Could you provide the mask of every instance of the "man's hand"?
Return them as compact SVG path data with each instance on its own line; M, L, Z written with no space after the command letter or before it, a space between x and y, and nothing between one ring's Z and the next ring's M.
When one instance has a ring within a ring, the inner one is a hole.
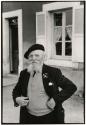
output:
M26 106L27 105L29 101L28 97L26 97L20 96L22 97L18 97L17 96L16 101L20 106Z
M52 98L47 102L47 106L52 109L54 109L55 105L56 105L54 99Z

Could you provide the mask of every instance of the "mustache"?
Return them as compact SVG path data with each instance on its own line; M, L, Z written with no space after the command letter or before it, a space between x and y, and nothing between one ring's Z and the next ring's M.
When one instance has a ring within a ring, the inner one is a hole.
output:
M38 60L33 60L35 61L30 61L30 63L36 63L41 61Z
M33 61L30 63L38 63L38 61Z

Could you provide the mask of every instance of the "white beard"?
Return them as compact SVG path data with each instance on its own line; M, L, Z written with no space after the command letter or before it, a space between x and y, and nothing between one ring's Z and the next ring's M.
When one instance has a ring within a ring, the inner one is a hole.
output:
M38 65L40 64L30 64L27 69L28 69L28 72L39 71L42 69L42 64Z

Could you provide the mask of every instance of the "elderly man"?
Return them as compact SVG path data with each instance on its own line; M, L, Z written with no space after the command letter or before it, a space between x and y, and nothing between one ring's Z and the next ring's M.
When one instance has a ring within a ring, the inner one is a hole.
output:
M55 124L64 123L64 110L62 106L62 103L72 95L76 90L77 89L75 85L68 79L64 76L62 74L60 70L60 69L52 67L49 66L44 64L45 55L44 50L45 52L44 46L39 44L34 44L36 45L32 45L26 52L24 56L28 61L28 67L22 71L21 70L20 76L18 82L13 90L13 95L14 105L16 106L20 106L20 123L35 124ZM62 89L59 89L60 88Z

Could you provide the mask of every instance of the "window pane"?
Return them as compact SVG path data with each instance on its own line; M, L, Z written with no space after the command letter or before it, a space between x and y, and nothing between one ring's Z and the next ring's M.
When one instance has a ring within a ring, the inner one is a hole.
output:
M80 1L80 5L84 5L84 1Z
M62 42L57 42L56 45L56 55L62 55Z
M57 26L62 26L62 13L59 14L55 13L54 14L54 25Z
M72 36L72 27L66 27L65 30L65 41L67 41L71 40Z
M65 45L65 55L67 56L71 56L72 54L72 43L70 42L66 42Z
M56 28L55 29L55 41L62 41L62 27L58 27Z
M66 27L68 25L72 25L72 9L68 10L66 12Z

